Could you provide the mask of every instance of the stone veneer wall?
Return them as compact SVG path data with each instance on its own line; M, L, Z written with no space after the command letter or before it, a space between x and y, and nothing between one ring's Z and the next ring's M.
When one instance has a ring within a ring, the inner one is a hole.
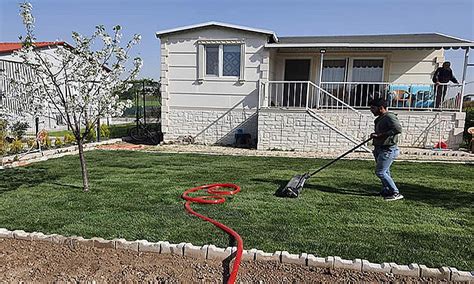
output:
M258 149L263 150L273 149L307 151L328 150L328 148L338 151L348 148L354 144L309 115L305 110L260 109L258 117ZM455 112L421 112L395 111L402 125L403 131L398 145L406 147L427 147L434 146L439 140L441 131L441 140L448 143L449 148L457 149L462 141L462 135L465 117L465 113ZM355 115L346 115L317 112L322 118L351 136L361 138L371 133L374 127L373 118L368 110L363 112L368 121L366 130L363 123L361 127L359 117Z
M240 129L245 133L249 133L253 144L256 145L257 131L257 114L255 110L247 110L243 109L230 111L220 110L194 110L186 109L178 110L176 109L169 113L169 119L170 121L168 131L165 136L165 142L176 140L181 136L192 136L196 143L211 144L231 145L235 143L235 138L234 134Z

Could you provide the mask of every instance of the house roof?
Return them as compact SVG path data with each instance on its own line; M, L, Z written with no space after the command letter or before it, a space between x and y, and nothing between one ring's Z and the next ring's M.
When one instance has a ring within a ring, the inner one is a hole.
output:
M9 53L11 53L22 48L22 43L20 42L9 42L11 43L4 42L0 42L0 54ZM75 49L71 45L66 42L62 41L59 41L55 42L35 42L34 45L38 48L42 48L59 46L63 46L70 49L70 50L74 50ZM103 64L102 68L108 72L112 71L111 70L108 66L104 65Z
M20 42L0 42L0 54L3 53L10 53L14 51L18 50L22 48L22 43ZM70 45L63 41L59 41L57 42L38 42L34 43L35 46L39 48L49 47L62 45L64 46L68 46Z
M309 36L287 37L280 37L278 43L270 43L265 46L267 47L336 47L345 48L349 47L362 48L366 47L385 48L447 48L474 47L474 42L438 33L425 33L423 34L392 34L370 35L356 35L334 36Z
M196 29L214 26L234 29L264 34L271 36L270 41L264 46L271 48L283 48L287 47L294 48L389 48L434 48L436 49L443 48L447 49L452 48L474 48L474 42L470 40L462 39L439 33L390 34L366 35L321 36L301 36L277 37L273 31L212 21L209 22L169 29L156 32L156 36L159 38L165 35Z
M156 32L156 36L159 38L165 35L180 32L212 26L228 28L246 31L264 34L272 36L273 43L278 41L277 35L273 31L267 30L248 27L237 25L218 22L214 21L207 22L193 25L179 27L177 28L169 29Z

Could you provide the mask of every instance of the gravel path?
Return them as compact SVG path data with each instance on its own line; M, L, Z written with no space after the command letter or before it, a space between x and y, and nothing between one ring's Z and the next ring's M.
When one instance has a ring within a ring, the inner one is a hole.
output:
M300 152L292 151L269 151L229 147L192 144L185 145L181 144L167 144L155 146L143 146L139 148L128 146L132 144L122 143L100 146L99 149L120 150L131 150L154 151L172 153L195 153L219 155L254 156L266 156L304 158L319 158L332 159L343 153L339 151ZM454 151L450 150L446 151L414 148L401 148L401 153L397 161L429 162L458 163L474 163L474 154L462 151ZM373 160L372 153L362 152L354 152L345 157L348 159L360 159Z

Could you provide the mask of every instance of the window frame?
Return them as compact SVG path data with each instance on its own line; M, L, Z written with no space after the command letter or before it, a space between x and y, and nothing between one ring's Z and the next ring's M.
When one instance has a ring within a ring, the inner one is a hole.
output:
M386 75L385 72L387 67L386 65L388 61L386 57L382 56L327 56L329 57L324 57L324 60L346 60L345 75L345 83L349 83L354 82L353 79L353 66L354 60L382 60L382 78L381 82L372 82L375 83L381 83L385 82ZM367 82L360 82L363 83L369 83ZM319 71L322 72L322 70Z
M207 80L236 80L239 82L245 82L245 58L246 53L245 52L246 48L245 41L240 39L213 40L207 39L199 39L197 42L197 53L198 57L197 66L197 81L201 83ZM223 67L224 45L232 45L240 47L240 65L239 76L223 76ZM206 75L206 47L210 45L219 46L218 59L218 76L214 75Z
M205 77L216 78L239 78L240 76L240 72L242 71L240 67L242 64L242 51L241 44L234 44L230 43L228 44L224 44L220 43L222 44L205 44L204 47L205 54L204 57L204 75ZM223 69L224 63L224 46L236 46L240 48L240 54L239 75L224 75ZM207 47L210 46L217 46L218 48L218 73L217 75L211 74L207 74L207 61L206 63L207 55Z
M359 82L362 83L383 83L385 78L386 63L387 61L385 57L359 57L355 56L357 57L351 57L349 58L348 71L348 76L347 78L348 82L353 82L353 71L354 65L353 67L354 60L382 60L382 68L381 73L382 71L382 77L380 82Z

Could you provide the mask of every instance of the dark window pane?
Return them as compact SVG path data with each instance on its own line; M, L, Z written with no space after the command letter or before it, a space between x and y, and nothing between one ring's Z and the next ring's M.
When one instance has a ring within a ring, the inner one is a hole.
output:
M240 76L240 65L241 49L240 45L224 45L223 48L223 75L226 76Z
M206 46L206 71L206 75L213 75L218 76L219 68L219 59L218 61L219 47L217 46Z

